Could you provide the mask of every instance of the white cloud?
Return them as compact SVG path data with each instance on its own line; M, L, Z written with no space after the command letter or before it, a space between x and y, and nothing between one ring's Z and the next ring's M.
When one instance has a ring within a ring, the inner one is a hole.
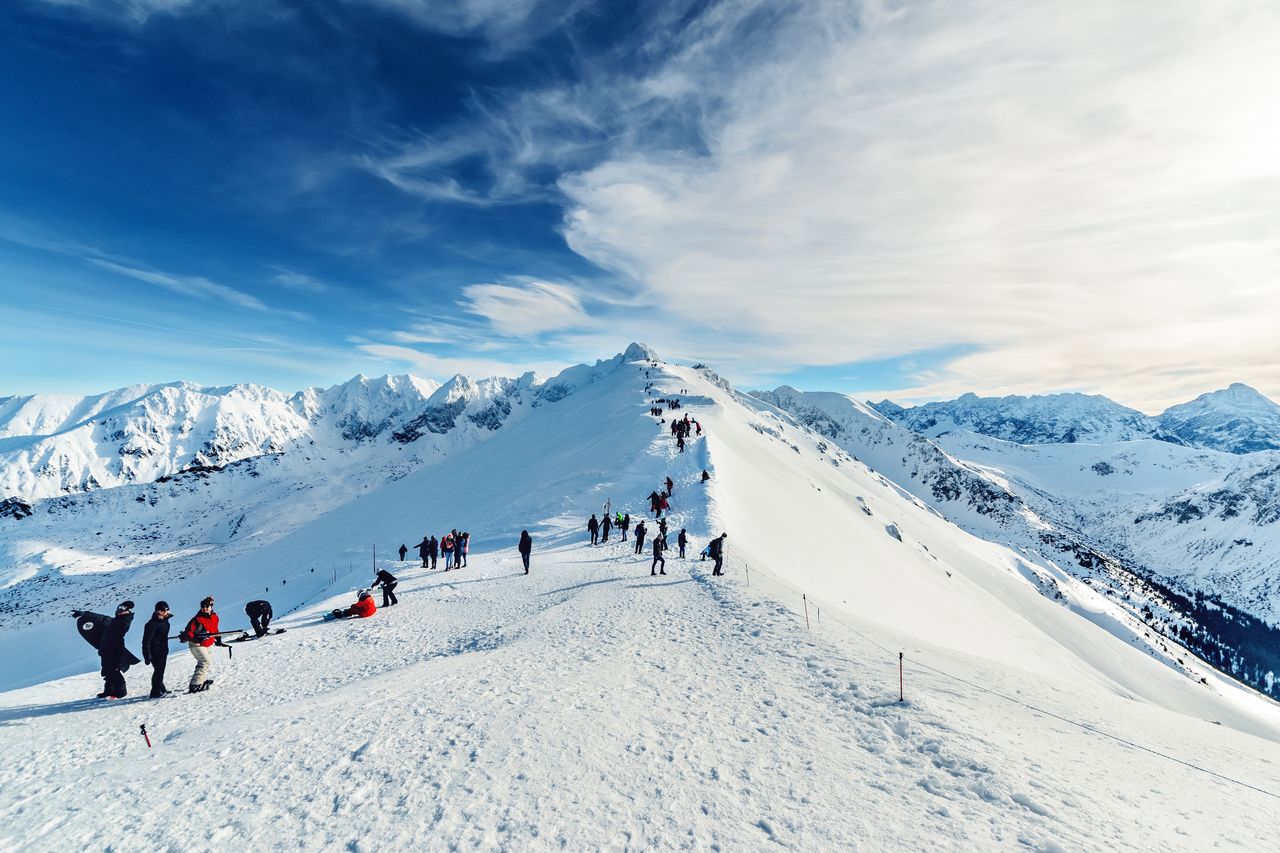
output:
M776 25L768 52L732 51L725 34L748 30L724 18L712 22L652 78L652 91L705 92L698 114L707 152L691 153L631 145L561 183L572 202L565 233L575 251L634 280L677 324L697 317L710 348L737 351L736 362L829 364L951 345L980 346L922 387L932 391L1081 387L1144 403L1181 398L1231 378L1257 382L1280 360L1280 343L1265 319L1280 316L1280 160L1280 103L1272 89L1280 74L1280 7L1262 2L1167 3L1155 15L1144 5L1100 2L1057 4L980 0L966 3L800 4L801 13Z
M511 284L475 284L464 287L462 304L469 312L484 316L499 334L510 336L526 336L587 325L590 321L576 292L565 285L530 279L523 279Z
M221 301L244 308L256 311L270 311L269 307L254 296L199 276L179 276L128 266L118 263L97 258L88 258L88 262L107 270L148 283L157 285L176 293L201 299Z
M497 376L515 377L529 371L539 372L543 375L552 375L567 366L564 362L543 361L483 359L468 357L439 356L409 347L375 342L355 342L357 350L382 361L406 365L418 375L443 381L459 373L474 379Z

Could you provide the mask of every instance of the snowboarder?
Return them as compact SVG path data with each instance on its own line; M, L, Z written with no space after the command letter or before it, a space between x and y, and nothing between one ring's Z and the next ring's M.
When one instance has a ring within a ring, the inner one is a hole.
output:
M393 591L397 585L397 581L396 577L384 569L380 569L377 573L374 581L371 585L372 589L381 586L383 594L383 607L388 607L397 604L398 600Z
M111 699L123 698L127 693L126 683L122 670L127 669L131 662L137 662L126 648L124 637L132 623L134 603L130 601L123 601L118 607L114 616L106 626L103 633L99 650L101 662L101 673L104 679L104 689L98 698Z
M151 683L150 698L160 698L171 692L164 686L164 676L167 664L169 621L172 614L166 601L158 601L155 605L153 615L144 627L142 646L143 659L146 664L152 666L153 670Z
M199 611L188 623L178 638L185 642L196 661L196 666L189 683L189 693L199 692L209 689L213 682L208 677L211 670L212 656L212 645L225 645L218 635L219 629L218 614L213 610L214 602L213 596L202 599Z
M664 536L659 535L654 537L652 547L653 560L651 566L651 576L655 574L654 569L661 563L662 568L660 574L665 575L665 559L662 554L666 547L666 541Z
M688 539L686 529L682 528L678 535L677 540L680 559L684 559L686 555L685 552Z
M404 562L408 551L407 545L403 544L399 548L399 556L400 562Z
M591 540L591 545L595 545L598 544L599 532L599 523L595 514L592 515L587 525Z
M601 527L601 542L607 542L612 525L611 516L607 513L605 513Z
M708 548L708 554L713 559L715 564L712 574L716 576L723 575L724 541L727 537L727 533L722 533L721 535L710 542Z
M422 561L422 568L428 567L428 562L429 558L433 558L433 540L424 535L423 540L416 546L419 556Z
M635 547L635 554L640 555L643 551L644 541L646 534L644 522L642 521L637 526L635 532L635 538L636 542Z
M366 618L375 614L377 608L372 596L368 590L361 589L358 593L356 602L350 607L343 609L334 609L331 614L336 618L347 618L351 617Z
M527 530L523 530L518 545L518 550L521 556L525 575L529 573L530 556L532 547L532 540Z
M272 608L269 602L265 600L254 600L245 605L245 612L254 631L255 637L260 638L269 633L269 627L273 614Z

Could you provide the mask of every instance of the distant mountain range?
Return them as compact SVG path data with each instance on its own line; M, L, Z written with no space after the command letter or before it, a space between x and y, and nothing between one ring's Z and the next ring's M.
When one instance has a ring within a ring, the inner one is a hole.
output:
M1189 402L1171 407L1158 416L1150 416L1101 396L1075 393L1031 396L981 397L969 392L956 399L906 408L887 400L872 404L877 411L921 434L934 437L956 430L966 430L1020 444L1081 443L1097 444L1150 438L1175 444L1241 454L1280 449L1280 406L1247 385L1236 383L1227 388L1202 395Z

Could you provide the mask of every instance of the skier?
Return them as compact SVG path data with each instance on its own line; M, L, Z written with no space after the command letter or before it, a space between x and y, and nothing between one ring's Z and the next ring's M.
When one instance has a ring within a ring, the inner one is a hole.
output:
M644 522L642 521L637 526L635 532L635 538L636 542L635 547L635 554L640 555L643 551L644 540L646 534Z
M383 597L383 607L388 607L397 604L398 600L393 591L397 585L397 580L395 576L383 569L379 569L377 573L374 581L371 585L372 588L382 587Z
M587 525L587 528L590 533L591 545L595 545L598 544L599 531L599 524L596 515L593 513Z
M529 573L530 556L532 547L532 540L527 530L522 530L522 532L518 546L518 550L521 555L525 575Z
M677 538L677 542L679 551L679 556L682 560L686 556L685 552L688 539L686 529L682 528Z
M404 562L408 551L407 545L403 544L399 548L399 556L400 562Z
M720 536L712 540L708 547L708 552L715 564L712 574L716 576L723 575L724 541L727 537L727 533L722 533Z
M160 698L170 693L163 683L167 663L169 622L172 614L166 601L158 601L155 605L153 615L144 627L142 645L143 659L146 664L152 666L153 670L151 683L150 698Z
M428 567L428 562L429 558L433 557L433 541L425 535L423 540L416 546L419 556L422 561L422 568Z
M214 600L211 595L201 601L200 610L188 623L178 638L186 643L197 663L189 684L189 693L199 692L209 689L213 682L208 677L211 670L212 654L211 647L215 645L225 645L217 634L219 630L218 614L213 610Z
M272 608L269 602L265 600L254 600L245 605L245 612L257 638L263 637L269 633L269 627L273 614Z
M133 656L126 650L124 637L132 623L134 603L130 601L124 601L118 607L114 616L104 629L99 650L101 662L101 673L104 679L104 689L98 698L111 699L123 698L127 693L126 681L121 671L130 665L129 659Z
M665 559L662 554L666 547L666 541L664 536L659 535L654 537L652 548L653 560L651 566L651 577L655 574L654 570L661 562L662 568L660 574L665 575Z
M351 617L366 618L375 614L377 609L372 596L368 590L362 588L358 593L356 602L350 607L343 609L334 609L331 614L336 618L347 618Z
M612 525L611 516L607 513L605 513L601 527L601 542L607 542Z

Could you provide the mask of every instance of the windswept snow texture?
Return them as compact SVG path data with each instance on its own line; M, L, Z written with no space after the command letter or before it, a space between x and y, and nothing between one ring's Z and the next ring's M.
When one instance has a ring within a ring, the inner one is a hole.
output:
M1280 406L1245 384L1235 383L1226 389L1204 394L1187 403L1174 406L1154 418L1098 395L1064 394L983 398L969 392L956 399L906 408L887 400L873 405L879 412L921 434L934 438L955 430L966 430L1020 444L1087 443L1113 443L1151 438L1175 444L1239 454L1280 449Z
M252 842L267 849L930 849L1249 849L1274 829L1274 799L1253 788L1280 793L1280 709L1168 644L1144 636L1114 601L1043 558L968 535L903 489L768 404L735 393L711 372L619 357L539 384L521 418L253 547L215 546L151 572L104 572L86 607L165 596L185 620L202 594L215 594L225 625L243 624L240 608L266 584L289 633L236 646L235 658L216 657L211 691L164 700L96 701L95 659L64 615L42 614L41 646L4 656L6 684L69 665L80 674L1 694L0 848L171 850ZM617 537L592 548L584 523L605 505L643 519L646 495L668 475L676 482L668 524L693 536L688 560L668 552L665 577ZM453 527L473 532L469 568L447 574L385 559L398 544ZM401 604L354 623L318 619L372 578L371 546L399 577ZM647 415L653 398L676 395L705 431L678 454L665 421ZM696 552L716 533L729 531L725 578L713 578ZM531 575L522 573L514 546L522 528L536 539ZM193 661L180 649L170 658L168 686L181 687ZM1136 743L1240 781L1227 781L1125 744ZM898 703L898 651L905 651L906 702ZM36 628L5 632L6 653ZM146 672L130 671L130 690L145 693ZM148 750L137 727L145 723L155 746Z

